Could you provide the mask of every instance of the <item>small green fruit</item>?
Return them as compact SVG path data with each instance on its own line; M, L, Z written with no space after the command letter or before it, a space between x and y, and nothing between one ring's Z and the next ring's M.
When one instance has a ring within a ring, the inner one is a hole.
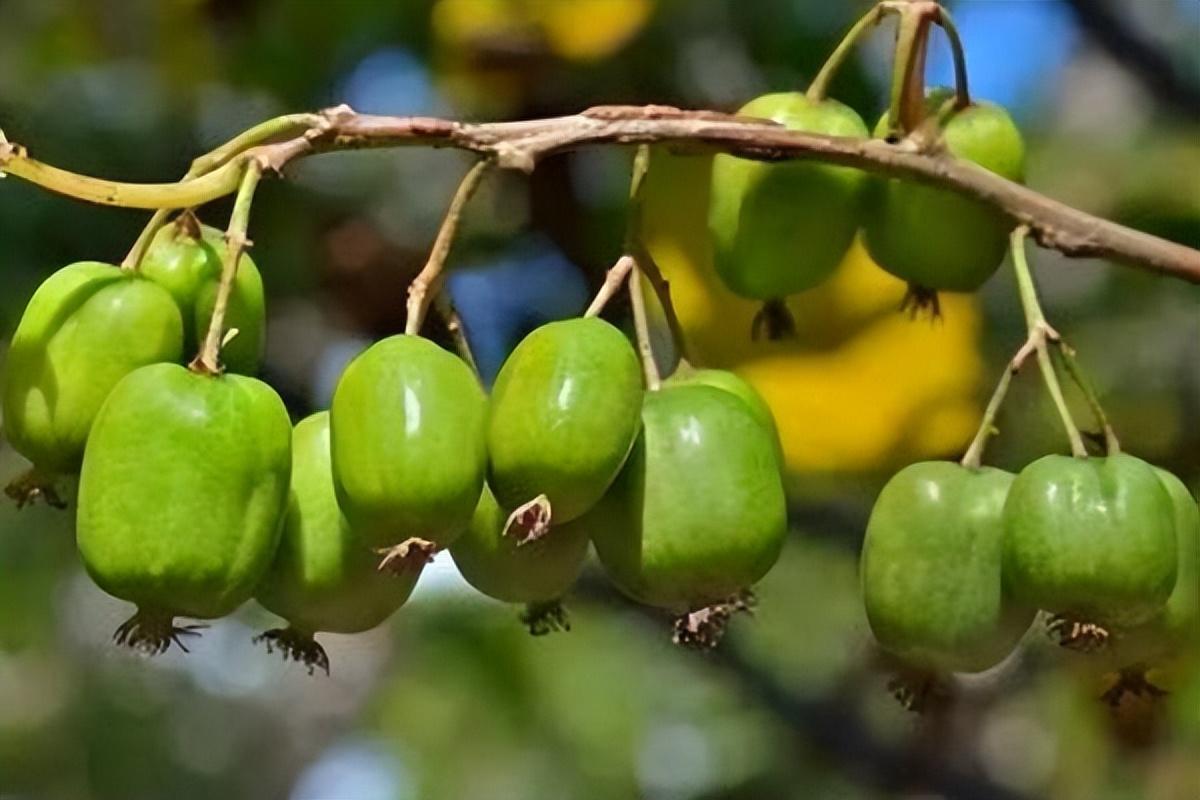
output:
M863 238L871 257L885 270L917 287L937 291L971 292L983 285L1004 260L1012 224L986 205L948 190L899 179L872 177L869 186ZM1024 180L1025 150L1019 130L1003 107L985 103L975 103L953 114L941 132L947 149L956 157L971 161L1011 181ZM953 91L943 88L932 91L927 99L926 114L936 115ZM874 130L876 137L886 135L890 122L886 113Z
M782 466L782 447L773 413L770 407L753 386L732 371L706 368L700 369L682 367L665 382L669 385L700 384L720 389L734 395L743 401L748 409L769 434L774 444Z
M4 432L14 448L46 473L78 471L89 432L99 408L118 381L137 368L158 362L176 362L182 357L182 326L179 313L167 292L153 283L105 263L81 262L59 269L38 288L26 309L15 332L8 355L3 394Z
M722 154L714 156L708 224L714 247L714 261L719 276L732 291L749 299L773 300L811 288L823 282L840 263L860 226L864 172L850 168L807 162L768 164ZM741 107L739 115L770 119L792 130L848 137L867 138L868 129L858 114L848 107L833 100L811 101L802 92L766 94Z
M319 412L298 423L293 431L291 488L279 546L271 566L256 591L256 599L264 607L288 621L289 628L265 632L260 638L282 649L285 656L328 671L328 658L312 636L318 632L355 633L368 630L382 623L408 599L420 576L420 568L394 575L378 571L379 556L356 536L337 504L332 477L328 412Z
M1167 471L1155 468L1156 473L1170 496L1174 515L1178 560L1178 570L1173 590L1161 611L1143 625L1114 632L1107 660L1117 669L1135 666L1150 666L1200 647L1200 510L1186 486L1176 477Z
M1121 454L1105 458L1079 459L1055 455L1044 457L1024 468L1013 483L1005 507L1004 581L1016 599L1065 618L1109 628L1143 624L1161 612L1176 582L1178 555L1172 499L1152 466L1132 456Z
M642 396L642 376L638 358L625 335L605 321L595 318L580 318L546 324L533 331L515 349L501 368L493 387L488 424L489 483L499 504L509 511L543 494L549 499L554 524L570 521L587 511L601 498L620 470L638 433Z
M618 479L596 508L572 524L589 532L602 564L619 589L641 603L685 613L723 602L748 589L768 572L778 558L787 531L786 504L774 447L766 431L742 401L727 392L704 385L682 385L647 393L643 406L643 430Z
M226 250L224 234L217 229L199 224L193 217L184 216L158 230L139 268L143 274L169 291L179 307L185 326L185 354L194 354L206 336L214 307ZM225 317L226 328L238 330L238 334L222 348L221 363L230 371L242 374L256 374L260 367L264 347L266 327L264 289L260 274L250 255L244 254L240 258Z
M161 652L185 630L173 627L174 616L212 619L231 613L250 597L274 557L287 498L291 461L291 425L281 400L268 385L239 375L207 376L173 364L156 364L133 371L114 388L97 416L86 448L79 488L77 544L86 569L103 591L138 605L138 613L118 630L117 640L148 652Z
M936 672L980 672L998 663L1010 653L1033 621L1035 609L1014 603L1002 588L1003 507L1014 475L991 468L972 470L950 462L925 462L911 465L894 476L883 489L871 514L861 556L862 587L869 623L881 646L911 666Z
M448 546L467 526L480 496L486 469L486 400L478 381L463 361L431 342L418 336L398 335L379 341L353 360L338 383L331 408L331 442L334 480L339 503L353 529L372 547L380 548L419 538L438 548Z

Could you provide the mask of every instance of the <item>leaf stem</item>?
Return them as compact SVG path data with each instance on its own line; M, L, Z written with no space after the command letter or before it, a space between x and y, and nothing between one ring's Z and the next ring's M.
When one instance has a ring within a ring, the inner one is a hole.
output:
M431 295L436 295L440 290L443 270L459 227L465 206L478 189L485 175L496 164L492 158L485 158L475 163L461 181L452 199L434 242L426 264L408 287L406 334L415 335L419 333L428 309Z
M1030 337L1025 352L1031 347L1036 354L1038 364L1047 390L1057 409L1071 446L1072 454L1078 458L1086 458L1087 454L1083 439L1066 403L1047 345L1048 341L1059 341L1059 335L1047 322L1041 307L1032 275L1026 259L1025 242L1028 232L1027 226L1022 225L1015 228L1010 237L1010 248L1021 302L1024 312Z
M259 160L252 158L247 160L226 234L226 247L219 286L209 327L201 351L189 366L194 371L212 375L220 374L220 350L225 339L224 322L231 292L241 257L249 243L246 236L252 202L263 171L263 165Z

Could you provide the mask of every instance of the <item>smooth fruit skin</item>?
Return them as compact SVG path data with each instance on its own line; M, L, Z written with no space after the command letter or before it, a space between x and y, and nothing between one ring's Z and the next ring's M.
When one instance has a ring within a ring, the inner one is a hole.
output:
M87 571L105 592L138 605L140 610L199 618L223 617L248 600L274 557L287 498L291 463L291 426L283 403L269 386L252 378L229 374L216 377L194 373L179 365L159 364L137 369L118 384L98 414L85 454L79 488L77 544Z
M169 295L160 287L112 265L82 261L62 268L45 281L33 295L13 336L4 378L3 407L5 434L15 449L43 470L51 472L76 472L80 466L88 433L105 398L121 378L139 367L158 362L176 362L182 357L182 325L179 313Z
M766 431L741 400L722 390L702 385L683 385L647 393L643 406L643 431L613 487L593 510L566 528L582 527L592 540L605 571L621 591L645 604L682 612L726 600L760 580L777 561L787 531L786 503L774 447Z
M509 603L537 603L557 600L570 588L582 569L589 541L586 532L578 526L556 526L541 538L519 545L515 537L504 535L508 512L499 505L486 485L467 531L450 548L451 555L460 573L466 581L483 594Z
M368 630L382 623L408 599L419 578L420 570L406 570L399 574L378 571L379 556L356 536L337 504L332 475L328 412L319 412L299 422L293 431L291 487L280 542L270 568L254 594L260 604L289 622L293 628L311 634L318 632L354 633Z
M983 204L950 191L926 186L912 181L874 177L870 180L864 227L864 241L872 259L891 274L925 289L961 292L975 291L996 271L1006 254L1011 223ZM985 103L975 103L952 116L942 133L946 147L955 157L971 161L1005 178L1019 182L1024 179L1025 147L1019 130L1003 107ZM952 94L950 89L937 89L927 99L927 113L933 115ZM876 127L875 136L884 136L889 124L887 113Z
M386 547L416 536L445 548L466 528L480 496L486 471L486 399L477 380L463 361L431 342L418 336L398 335L379 341L350 362L335 391L331 412L331 438L334 481L339 503L354 530L372 547Z
M167 289L178 304L185 326L185 352L188 357L196 352L208 329L217 293L226 247L223 232L200 224L200 238L193 237L187 226L176 222L162 227L155 236L143 259L140 269L145 276ZM249 255L243 254L240 259L226 314L226 328L237 328L238 334L222 348L221 359L227 370L241 374L256 374L261 364L266 327L264 289L260 273Z
M516 347L499 372L492 391L487 432L489 464L488 482L501 506L510 510L544 493L549 498L555 524L578 518L598 501L618 474L638 433L643 390L641 370L637 355L625 335L611 324L596 318L580 318L549 323L534 330Z
M865 174L852 168L813 163L768 164L722 154L713 159L708 225L713 242L715 267L723 282L734 292L746 298L764 300L780 298L814 287L824 281L840 263L860 226ZM811 101L801 93L778 93L761 96L740 108L739 115L770 119L792 130L866 139L869 130L855 111L833 100Z
M1129 629L1115 631L1111 640L1109 660L1116 669L1136 664L1151 665L1200 646L1200 508L1183 482L1169 472L1156 468L1156 473L1170 496L1174 515L1178 562L1178 570L1173 590L1161 611L1145 624Z
M1132 456L1121 454L1109 457L1081 459L1055 455L1044 457L1024 468L1013 483L1005 508L1004 579L1013 597L1047 611L1108 627L1140 625L1160 613L1176 582L1178 557L1172 499L1152 466Z
M873 508L863 546L860 569L865 606L872 631L882 647L912 665L947 672L980 672L998 663L1010 653L1033 621L1035 609L1016 604L1003 591L1001 574L1003 531L1002 511L1014 475L994 468L970 469L951 462L920 462L905 468L888 482Z
M710 386L727 392L742 400L753 415L767 431L775 444L781 466L783 463L782 448L774 416L769 406L753 386L733 372L728 370L704 368L700 369L690 368L685 371L682 367L665 382L670 385L696 384Z

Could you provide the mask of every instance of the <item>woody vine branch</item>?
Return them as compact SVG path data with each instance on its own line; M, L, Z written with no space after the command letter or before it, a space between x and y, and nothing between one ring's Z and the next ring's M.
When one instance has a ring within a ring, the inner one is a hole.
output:
M153 184L122 183L76 174L38 161L22 146L0 138L0 171L74 198L105 205L147 209L180 209L200 205L235 192L251 158L277 173L293 160L328 151L419 146L456 148L477 153L503 168L530 172L547 156L597 145L657 144L681 153L727 153L760 161L815 160L935 185L978 200L1017 225L1025 225L1032 241L1070 257L1097 257L1200 284L1200 251L1089 214L950 155L939 142L912 136L894 145L882 140L836 137L793 131L773 123L719 113L652 106L598 106L570 116L510 122L469 123L437 118L366 115L341 106L315 114L289 116L288 124L255 126L266 134L293 130L297 120L308 123L299 134L283 132L281 140L255 144L231 157L227 152L213 171L173 183ZM245 145L256 139L245 134L238 139Z

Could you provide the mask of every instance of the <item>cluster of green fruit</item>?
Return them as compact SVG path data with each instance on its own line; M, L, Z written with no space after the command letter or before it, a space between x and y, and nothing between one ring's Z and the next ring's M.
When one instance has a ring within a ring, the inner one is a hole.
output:
M290 624L263 636L287 655L328 669L315 632L358 632L378 625L407 600L431 554L447 548L467 582L500 601L529 604L530 629L540 633L562 623L557 602L578 576L591 541L614 584L635 600L681 614L680 639L712 640L725 616L777 560L787 525L776 433L769 409L748 385L729 372L686 370L653 391L644 390L638 356L623 332L594 316L551 323L532 332L507 359L488 399L467 363L420 336L397 335L374 344L346 367L329 409L292 426L283 403L268 385L246 374L257 371L264 327L262 283L250 258L241 255L226 317L237 332L223 352L227 371L184 366L183 358L204 336L221 270L221 234L185 215L159 232L138 270L91 262L70 265L55 273L35 293L12 340L3 399L6 437L36 468L20 489L46 491L51 475L80 471L76 539L85 568L102 590L137 605L137 613L117 631L116 640L154 654L197 627L176 625L175 618L215 619L231 613L252 597Z
M1138 672L1200 645L1200 510L1180 479L1131 455L1118 454L1084 459L1053 455L1035 461L1015 476L999 469L942 462L916 463L899 472L885 487L872 512L862 553L862 586L870 625L880 644L907 665L929 675L981 671L996 665L1014 650L1041 609L1049 615L1049 629L1064 646L1092 652L1105 670ZM928 686L904 685L902 699L917 705Z
M714 157L709 221L716 271L734 293L767 303L755 327L774 339L787 334L789 321L780 300L823 283L840 264L859 230L873 261L910 285L911 299L918 304L935 303L938 291L969 292L977 290L1003 262L1010 225L980 202L943 189L868 174L852 168L819 163L766 164L724 155ZM940 88L929 91L924 110L931 140L941 141L948 152L1017 182L1024 177L1024 145L1019 131L1004 108L980 101L958 109L953 89ZM738 114L771 120L795 131L859 138L870 135L861 117L852 109L832 99L794 92L763 95L742 107ZM875 135L883 139L892 127L886 112L876 126Z

